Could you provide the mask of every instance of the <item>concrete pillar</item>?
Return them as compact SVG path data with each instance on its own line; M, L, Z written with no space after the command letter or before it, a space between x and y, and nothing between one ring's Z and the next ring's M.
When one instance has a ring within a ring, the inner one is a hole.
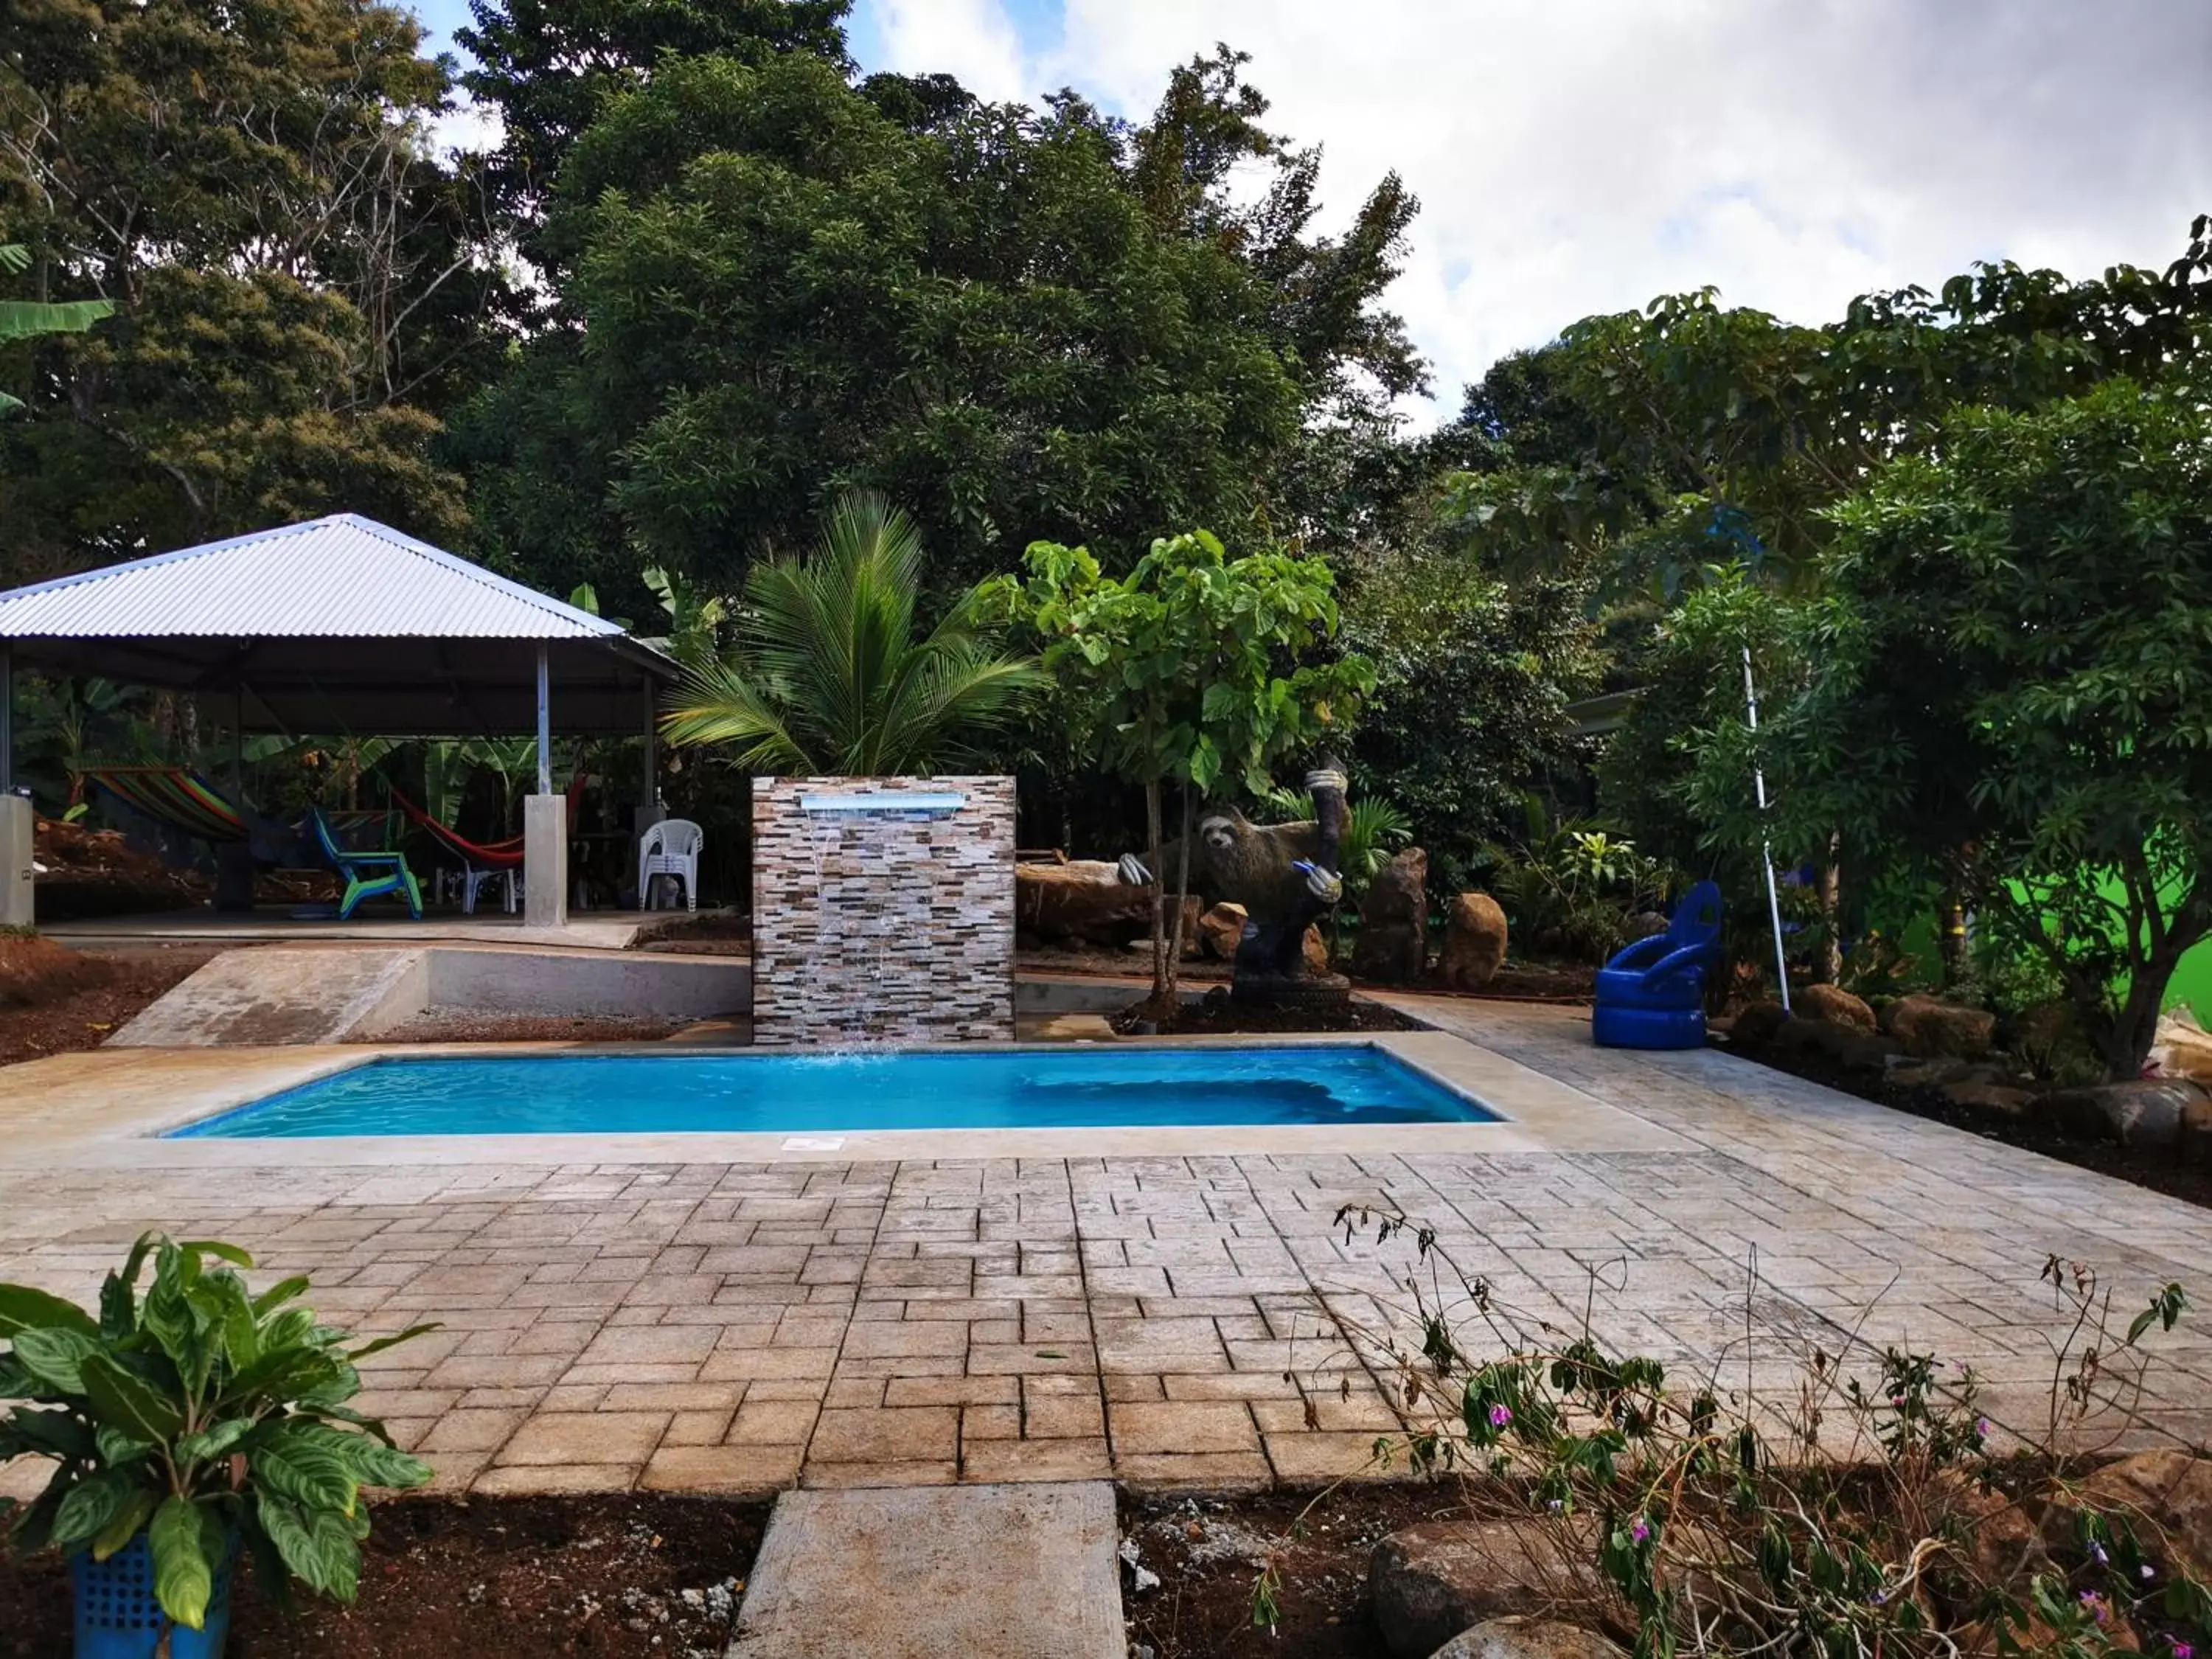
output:
M32 802L27 797L11 793L0 796L0 927L28 927L34 921L33 874L34 820Z
M538 793L524 799L525 867L525 924L532 928L563 927L568 918L568 836L567 797L556 793Z

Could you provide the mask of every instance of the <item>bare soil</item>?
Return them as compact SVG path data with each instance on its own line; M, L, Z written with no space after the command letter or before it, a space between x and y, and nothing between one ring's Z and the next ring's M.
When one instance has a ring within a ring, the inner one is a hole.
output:
M1310 1494L1276 1492L1231 1498L1123 1498L1122 1533L1137 1542L1140 1565L1163 1580L1158 1588L1137 1593L1124 1571L1124 1607L1133 1651L1143 1644L1162 1659L1378 1659L1388 1653L1372 1619L1367 1590L1368 1562L1374 1544L1386 1534L1421 1522L1464 1513L1451 1486L1389 1481L1346 1486L1315 1501ZM1279 1622L1273 1632L1253 1625L1255 1584L1272 1559L1279 1573Z
M659 926L650 934L634 941L629 948L641 951L669 954L745 957L750 955L751 921L749 915L727 911L713 911Z
M720 1659L766 1522L766 1505L661 1495L625 1494L503 1499L398 1498L376 1505L357 1604L350 1611L304 1601L298 1617L283 1614L245 1570L234 1607L229 1659L537 1659L577 1654L598 1659ZM52 1659L70 1650L71 1602L66 1568L50 1556L16 1560L0 1553L0 1659Z
M2212 1166L2183 1164L2169 1149L2128 1148L2115 1142L2067 1136L2046 1121L2031 1121L1954 1103L1935 1088L1907 1088L1814 1055L1792 1055L1790 1065L1770 1054L1738 1052L1741 1056L1850 1095L2135 1184L2212 1210Z
M76 951L36 936L0 934L0 1065L96 1048L125 1023L226 947L217 944L146 945L96 951Z
M1355 998L1345 1004L1268 1008L1240 1005L1218 996L1210 996L1197 1006L1183 1007L1160 1029L1171 1035L1284 1034L1408 1030L1421 1029L1419 1023L1384 1006ZM1152 1017L1145 1003L1138 1003L1113 1018L1114 1028L1126 1036L1132 1033L1138 1020Z

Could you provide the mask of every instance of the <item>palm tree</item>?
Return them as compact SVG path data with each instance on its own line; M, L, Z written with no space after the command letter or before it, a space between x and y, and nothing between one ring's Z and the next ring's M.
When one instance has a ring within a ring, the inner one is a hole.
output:
M1012 724L1047 678L1035 659L1006 653L983 613L988 583L971 589L918 641L915 620L924 562L919 535L910 520L878 495L855 492L836 501L811 557L763 561L749 573L729 656L694 664L663 718L663 732L675 744L736 744L735 763L755 773L822 775L928 775L970 751L978 740Z

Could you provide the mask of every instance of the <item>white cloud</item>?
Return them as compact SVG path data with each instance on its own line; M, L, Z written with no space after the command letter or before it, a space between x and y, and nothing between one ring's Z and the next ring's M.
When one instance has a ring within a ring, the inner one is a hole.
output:
M1250 52L1277 130L1327 148L1322 188L1340 221L1383 172L1398 169L1423 202L1407 271L1390 297L1436 370L1434 417L1455 409L1459 388L1507 349L1539 343L1576 317L1640 306L1656 294L1713 283L1726 299L1808 322L1832 318L1855 293L1915 282L1932 287L1978 258L2008 257L2087 275L2119 259L2154 265L2177 253L2191 213L2212 207L2212 123L2203 121L2197 81L2212 54L2212 6L2192 0L1066 0L1058 40L1028 53L1000 0L872 0L896 68L953 71L986 96L1031 95L1066 82L1127 115L1148 111L1170 65L1223 40Z
M912 74L949 73L978 96L992 101L1010 101L1031 97L1039 88L1031 64L1025 62L1016 32L998 0L872 0L867 9L884 58L866 66Z

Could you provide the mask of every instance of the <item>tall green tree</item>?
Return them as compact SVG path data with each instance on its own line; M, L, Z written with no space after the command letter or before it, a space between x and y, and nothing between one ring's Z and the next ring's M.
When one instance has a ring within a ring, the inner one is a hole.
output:
M372 513L436 537L454 534L462 521L459 481L427 458L439 406L469 385L488 351L488 296L501 280L466 179L431 156L428 124L446 105L445 70L420 53L421 29L404 10L364 0L273 0L234 8L204 0L32 0L14 9L0 46L0 238L31 249L30 283L39 294L96 295L115 306L113 323L89 336L24 347L37 410L0 438L0 508L8 577L19 579L343 507Z
M1159 522L1242 523L1268 502L1312 412L1341 401L1354 381L1403 388L1419 370L1395 320L1375 307L1412 203L1394 184L1344 239L1311 235L1313 167L1256 131L1236 140L1282 169L1265 210L1234 210L1225 164L1198 142L1223 105L1238 122L1254 107L1230 69L1185 76L1154 123L1131 129L1066 96L1041 109L980 105L943 80L848 82L821 54L787 52L661 60L649 79L622 81L563 161L541 240L558 278L562 319L528 343L507 380L470 414L455 452L470 469L487 546L545 584L611 580L643 555L708 583L731 586L763 547L794 544L830 494L863 486L910 504L947 587L1000 569L1032 537L1085 541L1117 567L1134 562Z
M1896 459L1832 511L1820 595L1790 605L1743 584L1717 584L1686 608L1678 627L1726 639L1757 637L1775 671L1755 738L1725 685L1678 744L1692 764L1683 795L1718 842L1802 846L1836 828L1853 866L1966 897L1985 926L2042 958L2062 981L2113 1075L2134 1076L2148 1050L2166 982L2183 954L2212 930L2212 418L2202 376L2145 387L2123 377L2031 411L1962 408L1943 421L1929 453ZM1778 801L1771 823L1749 805L1742 780L1761 763Z
M927 775L956 762L1013 723L1045 682L1035 661L1003 649L989 615L991 592L972 589L923 634L918 625L925 558L914 524L878 496L854 493L838 501L810 558L763 561L750 571L729 655L692 658L683 688L673 695L662 728L672 743L729 747L731 763L749 771L816 775Z
M1274 790L1268 768L1278 758L1350 730L1374 676L1364 659L1331 651L1340 617L1327 562L1272 544L1231 560L1219 538L1202 530L1158 540L1124 578L1109 576L1087 549L1038 542L1027 551L1028 580L1010 592L1018 610L1044 642L1044 665L1057 677L1072 736L1102 763L1145 790L1150 848L1164 846L1162 795L1170 782L1181 787L1182 844L1189 845L1197 800L1225 782L1261 800ZM1164 923L1168 872L1154 862L1153 945L1154 1000L1163 1011L1173 1009L1189 873L1187 860L1178 871L1172 938Z
M665 52L685 56L726 55L751 62L775 51L811 52L842 69L849 67L842 26L852 0L469 0L472 23L454 32L456 42L475 60L460 82L471 96L499 112L501 142L488 161L486 184L507 222L528 238L550 201L554 181L570 149L613 94L642 82Z

